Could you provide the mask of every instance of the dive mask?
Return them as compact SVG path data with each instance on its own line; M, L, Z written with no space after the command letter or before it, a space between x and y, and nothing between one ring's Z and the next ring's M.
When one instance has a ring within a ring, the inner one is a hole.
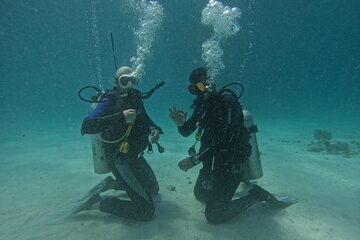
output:
M116 79L121 88L125 88L123 89L133 88L138 84L139 80L135 75L135 74L133 71L132 73L126 74L121 75L118 79Z
M197 95L205 92L206 88L206 87L205 83L201 82L197 82L199 83L190 84L188 87L189 92L193 95Z

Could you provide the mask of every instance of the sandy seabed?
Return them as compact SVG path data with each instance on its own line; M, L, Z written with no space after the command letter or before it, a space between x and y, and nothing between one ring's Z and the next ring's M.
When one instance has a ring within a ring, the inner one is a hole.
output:
M320 126L313 123L297 125L286 122L263 122L258 135L264 173L264 177L258 180L258 184L273 193L285 193L298 199L298 203L284 210L274 211L264 204L257 204L229 222L219 225L208 225L204 215L205 206L194 198L193 189L200 166L185 173L177 169L177 162L186 156L187 149L193 142L193 137L185 138L180 137L173 128L165 129L166 134L161 138L161 143L167 150L162 154L155 152L151 155L146 154L145 157L153 168L160 184L160 193L154 197L156 212L151 222L137 222L105 214L95 210L82 212L75 215L69 215L72 209L86 192L107 176L93 174L91 150L89 137L80 137L78 129L68 128L51 132L40 132L23 131L3 133L0 142L1 166L0 171L1 189L0 206L0 239L6 240L55 239L110 239L166 239L209 240L214 239L289 240L305 239L310 240L357 240L360 235L360 157L356 154L350 157L321 153L307 152L307 145L313 140L312 131ZM347 127L342 129L334 128L333 137L346 141L356 143L360 142L360 128Z

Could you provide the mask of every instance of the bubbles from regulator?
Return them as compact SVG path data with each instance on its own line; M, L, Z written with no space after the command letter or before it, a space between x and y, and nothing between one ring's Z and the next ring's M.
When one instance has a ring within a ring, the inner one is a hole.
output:
M227 6L223 6L223 4L219 1L210 0L206 7L202 10L202 22L203 24L212 26L214 30L215 35L220 38L225 39L229 36L236 34L240 29L240 27L237 21L241 16L240 9L235 7L231 8Z
M163 19L164 13L162 6L158 3L153 1L140 0L142 1L131 1L133 6L138 13L140 17L139 22L139 27L134 32L136 44L136 56L132 57L130 61L137 77L141 78L144 73L145 66L144 64L146 57L150 55L151 51L152 45L156 37L157 32L161 28Z
M202 54L202 58L205 62L207 65L209 74L211 78L212 83L214 81L214 77L218 75L220 71L221 70L225 68L225 66L222 61L222 56L224 52L223 51L218 40L214 39L209 39L203 43L202 48L203 53Z
M101 90L103 87L102 75L102 71L101 62L102 62L101 55L102 50L101 48L99 32L98 28L98 24L96 6L96 0L91 0L90 5L90 14L91 34L92 38L94 42L94 45L95 57L97 74L96 77L98 85ZM92 84L95 85L95 82L93 78Z
M203 43L202 48L202 58L208 67L211 80L213 83L215 78L225 66L222 61L222 57L224 53L221 47L221 42L225 42L228 37L236 34L240 29L239 25L238 20L241 16L240 9L236 7L232 8L225 6L219 1L209 0L209 2L203 10L202 13L202 23L213 27L214 33L212 37Z

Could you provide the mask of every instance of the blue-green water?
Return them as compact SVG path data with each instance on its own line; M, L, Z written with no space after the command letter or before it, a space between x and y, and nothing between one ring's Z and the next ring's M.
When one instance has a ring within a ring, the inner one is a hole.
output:
M64 153L57 156L60 165L62 157L69 166L85 155L91 158L87 139L79 137L81 121L86 116L89 105L77 98L77 90L86 85L103 86L108 89L112 87L115 70L109 32L113 33L118 66L131 64L129 59L136 55L136 40L133 32L138 26L139 15L131 6L131 0L45 1L27 0L21 1L0 0L0 79L2 86L0 101L1 159L5 159L1 171L3 180L8 179L6 173L14 168L26 172L31 166L21 166L22 160L12 154L18 151L38 159L40 147L48 147ZM233 81L241 81L245 86L245 92L241 99L243 105L253 113L258 123L263 123L263 138L259 140L268 152L267 158L276 158L277 154L272 155L272 143L293 144L295 152L305 149L314 128L326 128L340 137L349 137L355 144L359 142L360 98L360 30L358 26L360 3L354 0L345 1L325 0L312 1L288 0L261 1L222 1L222 3L241 9L240 31L222 44L224 69L216 79L219 87ZM163 145L171 150L180 150L173 146L181 141L168 117L168 108L175 105L188 111L193 97L187 92L187 79L193 69L204 65L201 46L212 34L212 28L201 23L201 12L209 1L203 0L158 0L164 10L162 26L157 32L150 54L145 61L145 74L139 87L144 92L160 81L165 81L166 85L146 101L147 111L154 121L166 130ZM72 156L70 146L62 148L61 142L71 143L74 139L80 143ZM359 213L349 217L351 227L359 225ZM171 176L158 175L160 182L166 182ZM359 168L358 161L346 166L350 169ZM296 182L300 181L284 171L283 174ZM53 161L46 171L52 171L55 167ZM309 138L304 140L304 135L290 131L299 130ZM2 205L7 205L10 200L3 198ZM92 177L90 170L81 176ZM273 139L274 132L284 136ZM294 140L283 140L295 135ZM38 164L46 162L45 156ZM358 186L353 192L358 196ZM68 165L61 165L65 172ZM12 166L11 160L19 162ZM303 141L301 147L295 144ZM290 126L287 133L285 126ZM282 163L277 162L279 169Z
M360 88L359 83L360 53L359 46L360 34L357 26L359 3L355 1L312 1L276 1L255 1L252 13L248 11L248 1L224 1L224 4L240 7L242 14L240 22L242 29L234 36L229 37L223 47L225 68L218 79L218 86L231 81L242 81L246 86L245 93L242 99L243 104L259 117L270 118L319 118L340 120L345 119L350 122L357 122L359 118ZM0 1L1 17L0 36L1 62L0 75L3 88L1 96L2 127L10 122L21 125L35 121L35 125L45 125L54 119L61 120L80 121L87 106L76 97L78 88L94 82L98 85L96 53L91 16L91 1L66 1L58 2L24 1L20 4L15 1ZM150 55L146 61L146 74L142 82L141 89L146 90L162 79L167 85L149 101L149 105L156 105L162 114L158 115L158 121L168 122L166 111L169 105L174 104L186 107L192 102L186 88L187 79L191 70L203 64L201 58L201 44L211 36L211 27L201 24L201 11L208 1L187 1L158 1L164 8L163 28L159 31ZM96 17L99 36L99 54L103 84L109 88L112 84L114 71L109 33L113 31L118 65L128 64L131 57L135 55L133 29L137 27L138 17L126 1L96 1ZM245 58L246 66L244 70L240 68L248 51L249 42L255 44L251 54ZM253 24L254 37L249 37L249 24Z

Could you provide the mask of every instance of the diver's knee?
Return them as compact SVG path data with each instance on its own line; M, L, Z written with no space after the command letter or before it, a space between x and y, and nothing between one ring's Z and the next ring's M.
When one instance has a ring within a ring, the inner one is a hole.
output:
M196 184L193 191L195 198L199 201L205 203L207 202L210 192L210 191L207 190L202 188L200 184Z
M203 203L206 203L208 199L208 194L204 193L205 192L200 192L194 191L194 193L196 200L197 200Z

